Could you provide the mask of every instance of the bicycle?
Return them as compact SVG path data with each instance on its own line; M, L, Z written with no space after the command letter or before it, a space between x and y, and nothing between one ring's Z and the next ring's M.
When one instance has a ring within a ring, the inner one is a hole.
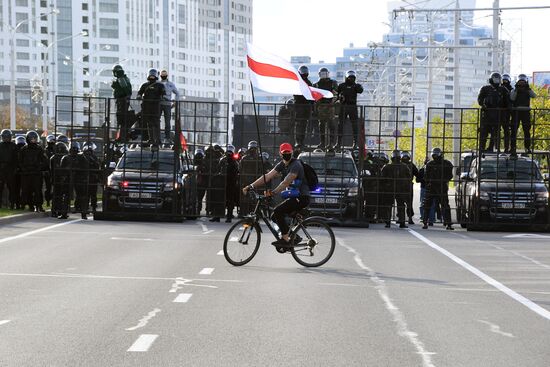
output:
M315 217L303 218L307 214L303 211L291 213L290 238L293 247L276 247L277 252L283 254L289 252L297 263L306 267L317 267L326 263L334 253L335 247L335 236L331 228L326 224L322 218ZM280 235L269 218L271 217L270 197L259 194L253 190L249 190L250 195L256 200L255 211L233 225L228 231L224 240L223 251L226 261L235 266L242 266L251 261L260 247L262 230L260 224L262 220L277 240L280 239Z

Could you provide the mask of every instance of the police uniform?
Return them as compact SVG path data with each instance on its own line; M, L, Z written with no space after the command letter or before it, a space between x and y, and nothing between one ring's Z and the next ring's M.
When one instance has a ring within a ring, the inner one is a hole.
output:
M335 140L337 127L335 121L335 105L332 98L323 98L316 102L316 110L319 121L320 143L319 147L330 147L332 144L332 140ZM318 82L314 84L314 87L332 92L337 95L338 84L335 80L328 78L321 78Z

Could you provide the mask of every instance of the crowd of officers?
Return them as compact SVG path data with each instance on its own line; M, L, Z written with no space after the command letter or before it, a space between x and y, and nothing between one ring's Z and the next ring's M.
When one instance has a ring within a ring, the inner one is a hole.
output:
M64 135L47 135L44 147L37 132L31 130L24 135L14 136L10 130L5 129L1 131L0 154L0 198L3 197L3 189L8 188L8 208L18 210L27 210L33 212L44 212L44 200L47 206L52 206L52 216L62 219L67 219L70 212L71 200L74 199L74 211L81 214L82 219L86 219L90 209L95 212L97 205L98 186L100 182L100 161L95 153L96 146L92 143L84 143L82 147L78 141L71 141Z
M524 147L526 153L532 153L533 145L531 134L531 100L537 97L534 91L530 88L528 78L525 74L519 74L516 83L512 87L512 80L509 74L502 74L496 72L491 74L487 84L480 89L478 96L478 103L481 107L480 126L480 151L495 151L516 154L518 130L521 124L524 135ZM500 145L501 135L504 139L504 150Z

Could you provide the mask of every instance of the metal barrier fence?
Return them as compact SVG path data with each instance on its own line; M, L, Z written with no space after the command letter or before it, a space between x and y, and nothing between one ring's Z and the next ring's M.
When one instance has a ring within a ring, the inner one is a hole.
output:
M459 223L463 228L474 229L497 227L504 225L509 227L526 226L538 229L548 229L550 224L548 213L548 183L550 151L550 119L548 110L514 111L497 109L491 110L438 108L429 108L426 132L426 158L430 158L431 148L440 147L445 157L454 167L450 177L444 177L443 163L437 167L432 165L441 176L431 178L431 185L439 186L441 193L437 193L433 206L428 210L431 222L437 214L444 220ZM428 191L424 182L421 197ZM526 117L526 123L520 124L520 120ZM449 196L449 206L444 197Z

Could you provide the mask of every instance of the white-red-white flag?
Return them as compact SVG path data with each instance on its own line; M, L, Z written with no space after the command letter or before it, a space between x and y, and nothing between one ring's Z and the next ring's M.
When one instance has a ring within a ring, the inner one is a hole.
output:
M292 64L280 57L269 53L249 43L247 46L247 60L249 68L251 82L254 87L270 93L288 95L302 95L309 100L318 100L322 98L333 98L333 94L329 91L308 86L303 80Z

